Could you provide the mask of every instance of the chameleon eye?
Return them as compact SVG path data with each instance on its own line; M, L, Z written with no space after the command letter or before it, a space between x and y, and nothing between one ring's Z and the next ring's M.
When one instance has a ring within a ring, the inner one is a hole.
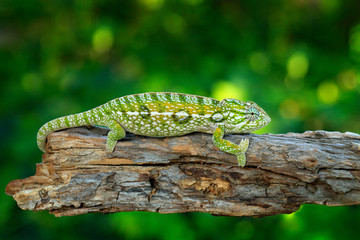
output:
M254 121L258 119L259 112L257 108L254 107L250 107L247 111L246 118L250 121Z

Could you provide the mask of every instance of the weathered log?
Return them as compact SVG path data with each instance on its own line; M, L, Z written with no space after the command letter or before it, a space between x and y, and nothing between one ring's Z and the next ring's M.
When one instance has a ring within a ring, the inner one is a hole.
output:
M88 128L82 127L55 132L48 136L47 153L43 154L43 160L37 167L35 176L12 181L7 186L6 193L14 198L20 208L33 211L46 210L57 216L85 214L91 212L101 212L106 213L126 211L144 211L164 213L197 212L206 212L216 215L239 216L263 216L294 212L303 204L323 204L331 206L360 204L360 134L319 131L314 132L258 135L254 134L238 135L227 135L227 140L238 142L244 137L250 138L250 145L247 154L247 163L245 168L238 167L235 156L222 152L212 144L212 136L208 134L191 134L180 137L164 138L152 138L128 134L126 138L118 142L115 152L109 154L104 151L107 129L95 127Z

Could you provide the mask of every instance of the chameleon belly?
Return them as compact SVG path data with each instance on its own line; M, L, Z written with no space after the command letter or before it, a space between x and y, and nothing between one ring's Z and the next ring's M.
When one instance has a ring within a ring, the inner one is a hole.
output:
M240 166L244 166L246 162L246 158L245 154L249 144L248 139L243 139L238 145L223 139L224 133L237 133L250 132L265 126L270 122L270 118L263 109L259 107L256 103L250 101L245 102L235 99L224 99L220 101L211 98L186 94L161 92L156 93L146 93L130 95L118 98L110 101L100 106L85 112L62 117L50 121L42 126L39 130L37 136L37 142L40 149L45 152L45 146L46 136L52 132L66 128L89 125L99 125L108 127L110 130L107 137L106 147L106 151L111 152L115 149L117 141L125 137L125 130L135 134L154 137L165 137L178 136L194 132L201 132L213 134L213 143L220 149L228 153L234 154L237 158Z

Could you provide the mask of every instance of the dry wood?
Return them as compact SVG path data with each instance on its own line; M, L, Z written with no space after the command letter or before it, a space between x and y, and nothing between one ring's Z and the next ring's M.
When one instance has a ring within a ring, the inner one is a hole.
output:
M212 143L212 136L208 134L192 134L180 137L166 138L153 138L131 135L118 142L115 152L109 154L104 152L107 130L96 127L87 128L83 127L56 132L48 136L47 151L43 156L43 162L38 164L35 176L10 182L6 189L6 193L12 196L20 208L33 211L46 210L57 216L85 214L91 212L147 211L165 213L194 212L205 212L217 215L238 216L263 216L294 212L303 204L324 204L330 206L360 204L360 134L318 131L299 134L292 133L277 135L270 134L262 135L251 134L243 135L230 135L225 138L238 143L244 136L250 139L250 146L247 152L247 163L245 168L238 167L235 156L220 151Z

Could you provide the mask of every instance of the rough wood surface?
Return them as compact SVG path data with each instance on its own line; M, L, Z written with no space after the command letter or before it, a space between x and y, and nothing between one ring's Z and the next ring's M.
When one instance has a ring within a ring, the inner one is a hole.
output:
M192 134L181 137L165 138L151 138L128 134L126 138L118 142L115 152L110 154L104 152L107 130L97 127L85 128L70 129L53 133L48 137L47 148L48 152L44 154L42 163L38 164L35 176L10 182L6 189L6 193L14 198L20 208L28 210L48 210L57 216L85 214L91 212L147 211L165 213L192 212L205 212L217 215L240 216L263 216L294 212L303 204L324 204L330 206L360 204L360 134L318 131L299 134L292 133L277 135L270 134L262 135L250 134L246 135L250 140L250 146L247 153L247 163L245 168L238 167L235 156L220 151L212 143L212 136L207 134ZM230 135L225 138L238 143L244 135Z

